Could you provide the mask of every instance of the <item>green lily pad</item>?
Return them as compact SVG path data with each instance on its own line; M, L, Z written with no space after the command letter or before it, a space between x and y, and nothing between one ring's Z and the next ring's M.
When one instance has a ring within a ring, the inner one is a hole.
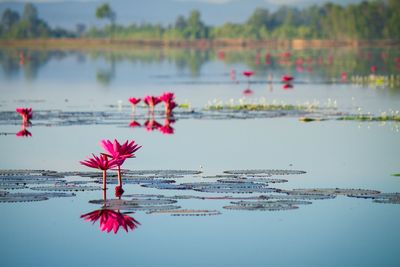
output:
M69 185L61 185L47 186L31 187L32 190L47 191L87 191L102 190L102 188L97 186L83 186L71 184Z
M218 215L222 214L218 211L216 210L165 210L163 211L156 211L148 212L148 214L167 214L173 216L211 216Z
M303 174L307 173L305 171L297 170L286 170L268 169L261 169L257 170L228 170L223 172L228 174L245 175L253 175L257 174L276 175L296 175Z

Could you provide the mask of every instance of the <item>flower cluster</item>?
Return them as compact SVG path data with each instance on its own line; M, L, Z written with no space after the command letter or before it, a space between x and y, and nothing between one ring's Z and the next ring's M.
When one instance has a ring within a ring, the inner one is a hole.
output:
M32 113L32 108L16 108L16 112L20 114L22 117L21 130L17 133L16 134L17 137L28 137L32 136L32 135L26 128L30 126L31 125Z
M105 153L101 153L99 157L92 154L93 157L83 161L80 161L81 164L90 167L99 169L103 171L103 190L107 189L106 188L106 171L113 168L117 167L118 175L118 185L115 192L119 192L120 196L123 193L122 186L121 166L127 158L135 158L135 152L142 147L135 143L135 141L127 141L121 145L116 139L113 142L109 140L102 140L99 145L104 149Z
M154 96L148 95L143 98L143 102L149 107L149 112L154 113L155 106L160 103L164 101L165 107L165 113L168 117L169 116L171 115L172 111L177 105L175 101L174 100L174 93L170 92L166 92L159 96ZM133 110L137 104L141 101L141 98L136 98L133 97L129 98L129 102L132 104Z

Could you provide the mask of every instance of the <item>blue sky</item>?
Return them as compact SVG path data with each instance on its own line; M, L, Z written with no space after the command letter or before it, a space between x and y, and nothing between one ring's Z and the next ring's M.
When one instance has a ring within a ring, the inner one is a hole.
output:
M47 21L53 26L59 26L73 29L77 23L83 23L87 25L97 25L102 24L95 17L95 10L98 5L105 2L109 2L117 14L117 23L123 24L140 23L144 22L159 23L166 25L174 22L178 15L186 15L193 9L198 9L201 13L203 21L211 25L219 25L226 22L244 22L257 7L267 8L271 10L275 10L281 5L295 6L300 8L314 4L322 4L326 2L332 2L344 5L351 3L358 3L362 0L333 0L329 1L319 0L215 0L114 0L110 1L98 0L18 0L10 1L0 0L0 14L6 8L11 8L21 12L25 1L35 3L39 11L39 16Z

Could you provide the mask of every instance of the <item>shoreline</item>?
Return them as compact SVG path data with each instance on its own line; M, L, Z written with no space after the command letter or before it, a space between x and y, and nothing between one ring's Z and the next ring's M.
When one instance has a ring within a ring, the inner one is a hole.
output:
M273 49L291 49L295 50L329 48L349 48L372 47L400 47L400 41L394 40L321 40L317 39L309 40L300 39L286 40L267 40L257 41L240 39L192 40L160 40L112 39L101 39L71 38L70 39L63 38L59 39L26 39L0 40L0 47L5 48L17 48L70 49L85 50L96 49L121 48L135 48L139 47L148 48L206 49L220 49L225 48L235 50L247 49L251 48L258 49L264 48Z

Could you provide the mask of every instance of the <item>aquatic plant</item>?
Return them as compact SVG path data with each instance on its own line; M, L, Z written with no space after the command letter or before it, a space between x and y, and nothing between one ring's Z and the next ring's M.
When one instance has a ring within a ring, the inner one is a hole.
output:
M28 125L30 124L30 120L32 119L32 108L16 108L16 112L17 112L21 115L23 120L23 124L27 126Z
M293 80L294 78L294 77L289 75L285 75L283 76L282 76L281 80L282 82L287 83Z
M141 101L141 98L137 98L131 97L128 99L132 106L132 110L134 113L136 105Z
M135 158L135 152L142 147L135 143L135 141L127 141L121 145L115 138L113 143L109 140L101 140L100 145L105 151L107 157L111 157L112 159L117 161L116 165L118 169L117 171L118 177L118 185L116 189L116 194L120 192L123 193L122 185L121 166L127 158Z
M170 116L172 112L172 111L177 105L174 101L174 93L170 92L164 92L159 98L163 103L164 101L165 107L165 112L166 116Z
M106 190L106 172L107 170L122 164L124 160L124 159L114 159L109 160L107 155L101 154L99 158L93 154L92 155L93 157L83 161L80 161L81 164L92 168L96 168L102 170L103 172L103 190Z
M149 96L145 96L144 101L145 104L149 107L149 111L152 113L154 113L154 109L157 104L161 102L160 98L158 97L147 95Z

